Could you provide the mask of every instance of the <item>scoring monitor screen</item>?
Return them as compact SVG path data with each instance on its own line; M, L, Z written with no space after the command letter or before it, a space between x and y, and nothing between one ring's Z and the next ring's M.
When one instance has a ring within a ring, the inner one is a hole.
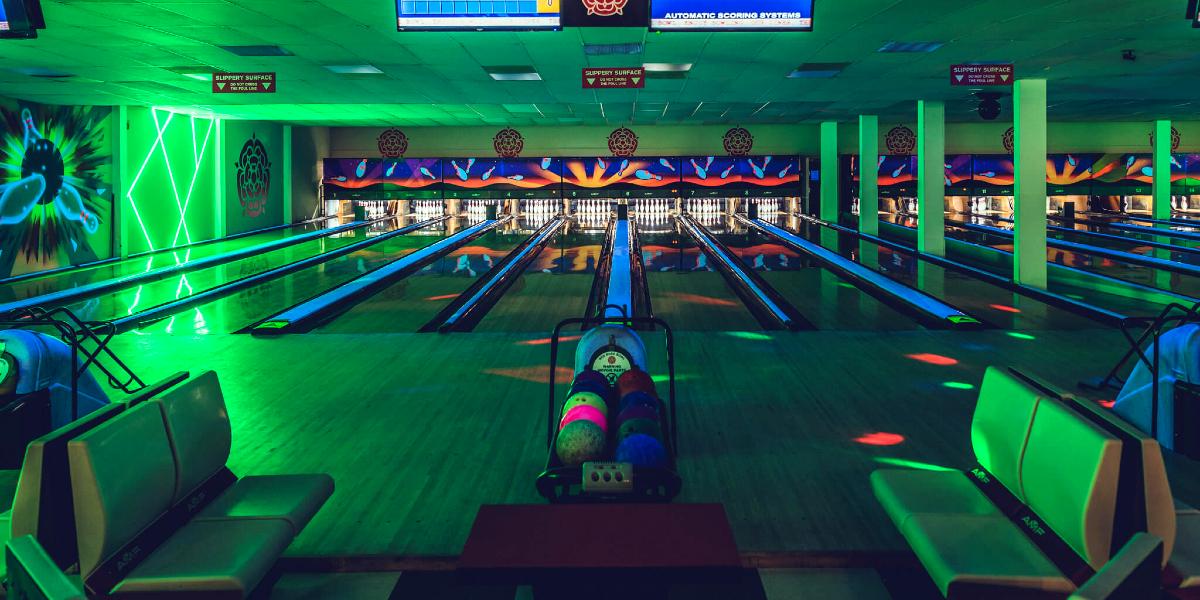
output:
M813 0L651 0L651 28L662 30L789 30L810 31L813 26Z
M435 30L510 29L522 30L539 29L555 29L560 27L560 0L397 0L397 26L399 30Z

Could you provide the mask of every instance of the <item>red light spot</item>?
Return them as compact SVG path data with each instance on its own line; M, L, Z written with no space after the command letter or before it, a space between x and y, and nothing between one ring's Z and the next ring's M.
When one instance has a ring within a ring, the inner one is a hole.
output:
M994 309L1005 312L1014 313L1021 313L1022 311L1017 308L1009 306L997 304L990 304L989 306Z
M667 295L681 301L697 304L712 306L737 306L736 302L719 298L710 297L696 294L682 293L668 293Z
M540 384L548 384L550 371L548 364L538 366L501 369L489 369L483 370L486 374L502 376ZM561 366L556 369L556 382L570 383L574 375L573 369Z
M941 366L949 366L958 364L958 360L953 358L931 353L916 353L904 355L908 358L929 364Z
M547 345L552 342L552 338L539 338L541 339L527 340L518 342L519 345ZM581 336L576 335L574 336L563 336L559 338L560 342L564 342L573 341L581 339Z
M879 446L892 446L900 444L904 442L906 438L902 435L893 433L881 432L868 433L853 439L853 441L866 445Z
M446 294L448 295L433 296L426 298L426 301L436 301L447 300L455 298L459 296L459 294Z
M1115 400L1100 400L1096 402L1102 406L1109 409L1113 408L1115 404Z

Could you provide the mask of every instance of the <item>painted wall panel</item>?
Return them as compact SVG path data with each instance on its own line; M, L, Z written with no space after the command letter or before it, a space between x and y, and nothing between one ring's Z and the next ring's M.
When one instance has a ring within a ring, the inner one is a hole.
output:
M284 217L284 189L283 126L276 123L252 121L226 121L223 136L225 151L224 180L226 236L282 224Z

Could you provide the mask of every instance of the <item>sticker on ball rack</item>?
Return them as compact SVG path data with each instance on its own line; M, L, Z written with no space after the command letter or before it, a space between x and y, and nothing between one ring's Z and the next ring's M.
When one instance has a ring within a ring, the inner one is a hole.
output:
M610 385L615 385L618 378L624 373L632 368L632 362L630 357L622 351L618 350L603 350L593 357L592 364L592 368L601 373L609 380Z

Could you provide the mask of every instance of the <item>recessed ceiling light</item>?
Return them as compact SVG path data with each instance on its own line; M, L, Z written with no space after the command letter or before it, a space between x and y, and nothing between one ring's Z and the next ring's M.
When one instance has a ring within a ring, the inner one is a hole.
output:
M326 65L325 68L335 73L342 74L382 74L383 72L375 66L367 64L359 65Z
M255 57L272 56L292 56L293 53L277 45L235 45L233 46L218 46L225 50L239 56Z
M829 78L834 77L842 72L850 63L841 62L839 63L803 63L787 75L788 78Z
M888 41L876 51L883 53L909 53L932 52L942 47L945 42L906 42Z
M584 44L584 51L586 55L633 55L642 53L644 46L640 43L627 43L623 44Z
M538 81L542 80L540 74L531 66L486 66L482 68L495 80L502 81Z
M646 71L654 73L675 72L689 72L693 65L692 63L644 63L643 66Z

